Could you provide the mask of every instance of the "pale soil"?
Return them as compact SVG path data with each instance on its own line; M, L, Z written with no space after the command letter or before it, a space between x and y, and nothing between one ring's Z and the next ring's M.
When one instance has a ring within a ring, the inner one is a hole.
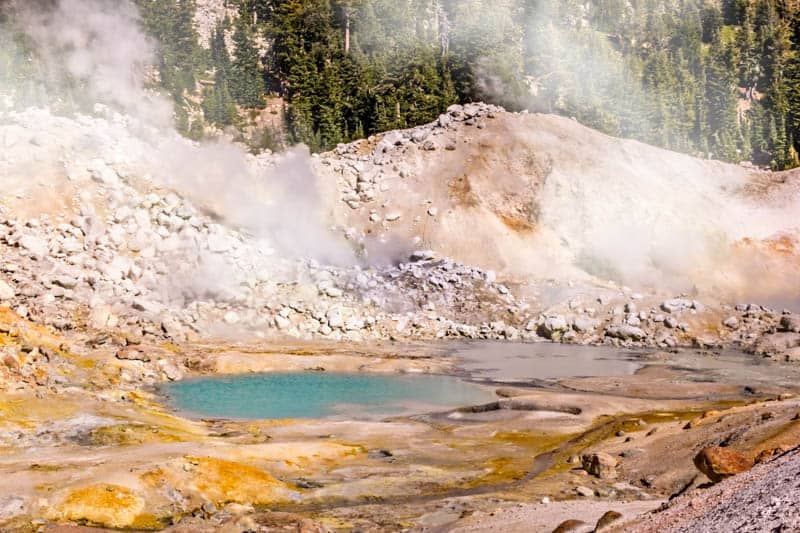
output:
M662 502L657 500L650 501L622 502L606 502L566 501L560 502L525 504L491 513L477 513L469 517L456 521L454 524L433 530L442 533L494 532L513 533L550 533L560 524L566 520L579 519L592 527L605 512L612 510L623 514L622 520L627 520L659 507Z

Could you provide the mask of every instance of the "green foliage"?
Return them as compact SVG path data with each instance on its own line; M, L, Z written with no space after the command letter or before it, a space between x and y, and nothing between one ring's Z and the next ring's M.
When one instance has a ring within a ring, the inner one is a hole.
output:
M182 103L184 95L195 91L197 77L202 68L202 54L193 20L196 8L194 0L136 0L146 32L158 43L157 65L161 83L175 98L176 102Z
M261 108L264 104L263 98L265 91L263 78L259 67L260 60L255 43L255 32L252 15L243 6L237 19L233 36L235 47L235 57L230 66L230 75L229 79L230 93L236 103L248 108Z
M619 0L594 0L590 2L548 2L544 0L530 0L526 2L529 28L526 69L533 79L535 108L574 116L586 124L612 134L633 137L671 149L735 162L751 158L761 163L771 163L775 169L795 166L800 107L800 70L797 66L799 6L776 0L642 0L636 3Z
M221 126L230 126L235 122L236 110L229 86L229 78L232 74L232 67L225 41L225 30L228 24L225 20L219 22L212 34L210 45L210 52L211 66L214 71L214 86L204 88L202 107L205 119L209 122Z
M189 119L189 103L186 96L196 93L197 87L197 80L205 67L204 54L199 44L199 38L193 23L196 6L194 0L135 0L140 12L144 29L157 44L157 67L161 87L173 96L175 107L175 124L179 132L191 137L199 136L198 126Z
M177 125L188 134L198 136L203 126L196 120L199 94L205 121L222 127L243 126L247 111L263 108L267 94L285 99L285 119L290 141L307 143L315 151L388 129L409 127L432 120L454 103L482 99L514 109L527 108L566 115L609 134L634 138L670 149L735 162L748 159L780 169L797 165L800 127L800 3L779 0L227 0L227 6L239 8L233 20L221 20L212 34L209 51L200 48L193 22L195 0L137 0L144 28L157 44L157 66L161 87L175 97ZM0 82L33 99L46 81L18 32L0 32ZM11 14L0 5L0 22ZM275 131L262 144L274 144Z

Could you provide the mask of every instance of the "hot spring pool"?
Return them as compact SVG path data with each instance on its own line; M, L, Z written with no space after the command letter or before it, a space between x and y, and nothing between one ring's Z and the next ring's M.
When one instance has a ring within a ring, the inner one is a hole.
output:
M424 375L398 375L352 374L321 372L302 372L298 373L274 373L208 377L172 383L162 388L172 406L181 411L197 416L218 418L247 419L321 418L341 416L348 418L375 418L385 416L428 412L434 410L484 403L496 399L489 389L452 377Z

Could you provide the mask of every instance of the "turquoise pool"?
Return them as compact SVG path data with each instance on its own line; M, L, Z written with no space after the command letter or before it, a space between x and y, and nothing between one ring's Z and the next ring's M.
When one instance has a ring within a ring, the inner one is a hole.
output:
M302 372L298 373L275 373L209 377L176 382L165 386L163 390L172 406L179 410L196 416L217 418L248 419L323 418L340 416L344 418L376 418L386 416L427 412L491 401L495 398L489 389L452 377L424 375L351 374L323 372Z

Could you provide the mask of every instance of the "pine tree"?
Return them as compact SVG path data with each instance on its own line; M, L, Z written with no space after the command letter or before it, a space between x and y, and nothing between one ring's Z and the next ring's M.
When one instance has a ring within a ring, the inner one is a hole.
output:
M233 37L235 45L235 57L231 63L229 83L231 95L236 103L248 108L262 108L264 105L265 83L259 67L260 59L255 43L255 39L252 15L243 6L236 21Z
M191 22L192 0L134 0L140 5L145 26L158 42L160 83L183 107L192 104L182 96L195 91L198 72L214 73L214 85L206 87L206 118L221 126L237 122L232 100L244 107L260 107L266 90L284 98L291 139L321 150L355 137L431 121L452 103L482 99L514 108L523 107L566 115L607 133L640 139L676 150L734 161L750 157L759 163L772 161L777 169L795 165L800 132L800 3L777 0L488 0L237 0L241 13L233 28L235 47L233 60L226 55L223 32L215 30L204 66ZM267 56L259 59L256 44L264 36Z
M184 92L195 92L197 76L200 68L201 52L193 20L196 9L194 0L162 0L155 2L148 0L136 0L141 13L145 28L158 44L158 69L162 85L172 94L178 104L182 104Z
M735 139L739 138L737 114L737 107L734 77L730 64L730 51L719 40L712 47L707 68L707 77L705 103L708 114L708 128L713 141L711 147L714 156L727 161L739 161L739 156Z

